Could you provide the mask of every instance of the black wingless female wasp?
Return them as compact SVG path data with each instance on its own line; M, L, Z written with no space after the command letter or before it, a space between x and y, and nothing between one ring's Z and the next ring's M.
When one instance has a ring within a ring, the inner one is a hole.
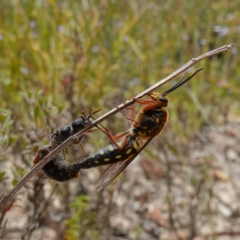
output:
M82 130L88 125L92 125L92 123L89 118L93 118L92 115L100 111L102 109L92 112L92 109L90 109L89 114L87 117L83 111L82 110L83 116L79 117L73 121L71 125L62 127L60 128L51 135L51 148L52 150L59 146L62 143L71 136L72 136L81 130ZM81 137L74 143L77 144L79 143L83 151L84 151L82 146L80 143L82 137ZM95 130L89 130L86 132L91 132Z
M56 157L43 167L43 170L48 177L58 181L66 181L72 178L76 178L80 169L90 168L108 164L111 164L101 177L98 183L98 190L102 189L111 183L133 160L146 146L152 139L161 133L168 120L168 111L164 108L168 106L168 101L165 96L170 93L188 81L202 69L200 69L188 78L186 80L180 81L170 89L161 94L156 92L149 93L150 100L136 101L143 105L133 122L132 126L128 131L115 136L114 140L118 139L122 136L122 141L120 142L120 146L113 144L109 145L86 158L81 162L73 164L72 165L68 163L58 154ZM35 163L42 160L51 150L51 146L46 146L39 150L34 161ZM109 135L108 130L107 133Z

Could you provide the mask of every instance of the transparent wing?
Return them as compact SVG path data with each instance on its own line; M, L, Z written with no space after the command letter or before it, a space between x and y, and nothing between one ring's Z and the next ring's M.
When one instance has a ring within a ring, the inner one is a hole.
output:
M124 161L118 162L109 166L100 178L97 185L97 191L100 191L107 186L124 170L135 158L145 147L152 139L154 136L153 134L153 136L146 140L141 139L137 139L138 142L140 147L138 152L129 156L129 158Z
M138 153L136 154L134 156L134 154L130 156L127 160L110 165L110 167L108 167L99 180L97 186L97 191L100 191L107 186L123 171L131 162L138 154Z

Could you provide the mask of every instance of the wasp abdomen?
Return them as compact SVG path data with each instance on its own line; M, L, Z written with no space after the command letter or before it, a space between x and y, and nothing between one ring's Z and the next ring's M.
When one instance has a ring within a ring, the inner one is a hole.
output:
M78 174L79 168L73 164L70 164L64 160L62 156L58 155L49 162L42 168L43 172L50 178L56 181L62 182L67 181L71 179L79 177L78 176ZM49 146L45 146L41 148L40 148L35 159L36 160L35 163L42 160L46 155L48 155L51 150L51 147Z
M50 178L54 180L62 182L67 181L71 179L79 177L78 176L78 170L75 166L70 164L63 159L60 155L57 155L56 157L44 166L42 170L43 170L46 175Z
M117 162L126 160L129 156L136 153L138 149L138 144L136 140L130 138L123 149L119 150L115 145L109 145L106 147L98 151L92 155L88 157L83 161L80 163L75 164L80 168L88 168L95 167L103 165L112 164Z

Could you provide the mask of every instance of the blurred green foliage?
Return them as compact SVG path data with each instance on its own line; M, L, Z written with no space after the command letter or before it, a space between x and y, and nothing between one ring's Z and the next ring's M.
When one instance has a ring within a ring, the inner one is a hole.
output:
M0 107L11 110L15 120L26 130L43 129L49 116L59 113L64 108L68 108L74 118L80 114L80 109L94 107L101 108L105 111L126 99L133 96L167 75L179 67L193 57L225 44L233 42L237 44L239 40L236 33L238 29L237 22L239 15L236 4L228 4L227 0L220 3L204 2L191 3L184 1L180 2L170 1L166 2L156 1L70 1L1 1L2 14L0 18L1 25L0 64L1 69L0 78L2 100ZM200 101L209 118L213 119L231 105L237 94L233 91L238 85L238 80L233 77L238 75L237 59L234 54L235 48L232 52L223 54L210 60L205 60L194 68L204 67L204 71L191 81L191 90ZM188 136L194 134L205 121L192 99L184 93L186 86L170 96L171 121L179 122L179 114L183 114L184 126L191 126L190 132L179 125L176 129L177 133ZM192 8L196 13L191 16ZM225 4L229 5L228 9L224 8Z
M13 120L11 120L11 111L9 110L0 109L0 148L1 154L0 156L3 156L3 154L7 149L9 147L13 145L16 140L16 136L14 134L10 134L9 132L10 128L13 123Z
M96 229L93 228L96 224L96 212L94 212L90 211L88 202L89 198L86 196L77 196L71 204L72 209L73 213L72 217L70 219L66 220L67 229L65 238L70 240L73 239L81 239L85 237L87 239L96 239L98 233Z
M7 154L6 153L8 148L12 146L16 141L17 138L15 134L11 133L10 132L10 128L13 123L13 120L11 120L11 112L10 110L0 109L0 163L3 163L4 165L4 160L5 162L7 158ZM0 183L2 179L3 181L4 179L5 173L4 171L0 171Z
M184 142L194 137L203 125L224 120L226 116L239 113L239 102L238 97L240 90L239 83L240 67L238 55L239 35L240 2L223 0L215 2L209 1L161 1L91 0L87 1L65 0L32 1L26 0L13 1L1 0L0 5L1 12L0 19L0 106L1 110L0 119L1 148L12 146L16 139L18 144L11 148L13 154L21 155L25 167L30 168L33 155L37 147L49 142L48 136L63 124L65 117L68 123L81 114L82 109L102 109L102 114L126 99L132 97L171 73L193 57L226 44L235 43L235 47L227 53L203 61L195 66L192 71L202 67L205 69L187 84L168 96L170 116L168 127L161 138L177 152L174 142L175 138ZM106 124L114 132L120 132L119 127L126 128L130 124L126 121L126 125L120 124L115 120ZM22 165L14 161L14 176L16 171L22 176ZM158 91L162 92L174 83L171 82ZM102 145L105 138L102 133L98 143ZM69 221L68 224L73 226L77 223ZM90 137L89 142L97 142ZM5 175L0 171L0 178ZM14 185L18 177L14 177Z

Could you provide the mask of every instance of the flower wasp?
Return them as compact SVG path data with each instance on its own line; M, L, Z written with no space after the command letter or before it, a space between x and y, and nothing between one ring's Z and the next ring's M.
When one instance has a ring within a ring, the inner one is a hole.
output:
M51 148L52 150L56 148L57 147L71 136L82 130L88 125L92 125L92 123L89 118L93 118L92 115L100 111L101 110L98 110L94 112L92 112L92 109L90 109L89 114L87 117L83 111L83 116L80 117L73 121L71 125L60 128L55 132L52 134L50 138L51 142ZM74 143L77 144L79 143L84 153L84 151L83 147L80 142L82 138L82 136ZM86 132L91 132L95 130L89 130Z
M162 131L168 119L168 112L164 108L168 106L168 100L165 96L181 86L188 81L202 69L199 69L193 74L188 78L182 81L182 79L176 84L172 87L163 93L153 92L148 94L151 100L136 100L137 103L144 105L140 110L136 116L135 119L133 118L134 114L134 108L127 108L127 110L131 110L130 117L125 117L133 123L130 128L125 132L119 134L113 137L110 130L106 128L101 125L104 130L100 130L105 133L109 138L120 150L123 149L128 138L128 136L132 136L146 140L150 137L154 136L155 137L159 135ZM119 145L116 140L122 138L122 139Z

